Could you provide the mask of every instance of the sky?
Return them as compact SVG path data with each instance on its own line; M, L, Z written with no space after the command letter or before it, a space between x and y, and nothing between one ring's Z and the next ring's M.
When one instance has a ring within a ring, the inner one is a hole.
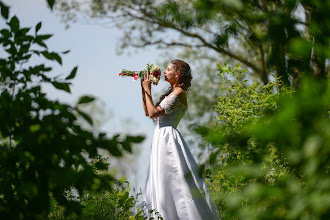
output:
M151 139L155 125L149 118L145 117L141 100L141 91L139 81L135 82L130 78L122 78L118 75L122 69L137 70L145 69L148 62L157 65L157 55L161 53L155 48L151 48L140 50L128 50L121 55L116 54L116 45L120 40L121 34L120 30L113 28L106 28L95 24L77 23L70 24L70 28L66 29L65 24L61 22L60 16L50 10L46 4L46 0L4 0L3 2L10 7L10 17L15 15L19 18L21 27L32 27L33 32L37 22L42 22L42 27L39 34L53 34L53 37L46 41L49 50L59 52L70 50L70 54L62 55L63 65L53 65L53 75L61 74L64 79L75 66L79 66L76 78L72 81L71 94L57 90L50 86L43 87L49 98L72 104L77 101L80 96L85 95L91 95L95 96L104 103L103 107L106 113L111 113L110 119L103 124L101 130L105 132L110 136L117 133L143 135L147 138L142 144L136 146L141 153L138 159L138 169L132 172L136 174L126 176L133 187L139 188L143 187L147 172L148 162L148 157L151 144ZM162 92L167 85L163 77L158 86L153 88L153 94ZM0 23L0 29L5 25L3 20ZM161 71L165 68L161 66Z

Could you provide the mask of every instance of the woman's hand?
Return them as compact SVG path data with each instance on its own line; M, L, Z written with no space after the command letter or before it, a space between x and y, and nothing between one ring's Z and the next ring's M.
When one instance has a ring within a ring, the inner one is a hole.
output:
M144 79L142 78L140 78L141 87L143 94L145 91L144 90L143 83Z
M151 91L151 81L149 73L149 71L146 73L144 73L144 78L142 84L144 90L150 95Z

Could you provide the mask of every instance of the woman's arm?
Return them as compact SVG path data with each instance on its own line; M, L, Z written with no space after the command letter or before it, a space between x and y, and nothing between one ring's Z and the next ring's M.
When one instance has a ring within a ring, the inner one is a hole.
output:
M163 108L159 107L160 106L155 107L152 99L151 91L149 91L145 93L146 95L146 103L148 114L149 117L152 118L157 118L161 116L165 115L165 110Z
M141 78L141 84L142 94L143 106L145 114L145 116L149 116L146 104L145 92L146 93L143 87L142 80Z
M151 93L151 81L149 75L150 74L145 74L143 83L142 83L144 90L144 94L146 107L148 116L151 118L155 118L165 115L165 110L159 107L160 106L155 107L153 101Z

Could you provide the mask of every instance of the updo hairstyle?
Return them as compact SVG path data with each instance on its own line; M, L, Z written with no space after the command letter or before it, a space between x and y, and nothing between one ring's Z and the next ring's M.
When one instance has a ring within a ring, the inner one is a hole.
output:
M178 72L179 72L180 76L178 82L179 82L179 86L185 91L189 91L188 90L191 85L191 82L192 78L191 71L189 64L184 61L177 59L173 60L171 62L174 66L175 71Z

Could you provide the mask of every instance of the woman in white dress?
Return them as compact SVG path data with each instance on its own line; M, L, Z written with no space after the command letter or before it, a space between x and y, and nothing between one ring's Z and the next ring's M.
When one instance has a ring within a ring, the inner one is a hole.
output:
M147 210L153 210L160 213L164 220L213 220L220 219L216 206L210 195L204 180L199 174L197 165L186 143L179 132L176 128L179 122L187 110L187 101L186 92L190 86L192 77L190 67L187 63L181 60L173 60L164 72L165 80L169 82L171 86L167 92L161 96L160 100L155 106L152 99L151 90L151 81L147 73L143 81L141 80L143 104L146 115L153 119L157 119L157 125L154 132L150 155L150 160L147 179L143 195L143 199L148 207Z

